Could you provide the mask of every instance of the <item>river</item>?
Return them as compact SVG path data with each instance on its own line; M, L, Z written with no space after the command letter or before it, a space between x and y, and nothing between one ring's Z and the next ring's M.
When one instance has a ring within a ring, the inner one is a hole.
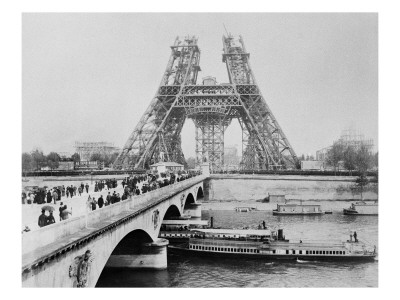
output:
M96 287L378 287L378 261L364 263L310 262L263 262L259 260L243 259L220 259L176 256L168 254L168 269L161 271L152 271L117 269L105 268L98 282ZM332 209L334 214L318 216L273 216L271 209L273 204L264 205L260 211L239 213L230 208L221 209L221 203L205 203L201 218L206 219L213 217L215 226L229 228L256 227L265 219L266 224L284 229L284 234L289 240L317 241L342 241L349 238L350 231L356 230L359 238L378 246L378 216L344 216L340 210L350 204L342 201L321 201L322 209ZM250 203L236 203L236 206L255 206Z

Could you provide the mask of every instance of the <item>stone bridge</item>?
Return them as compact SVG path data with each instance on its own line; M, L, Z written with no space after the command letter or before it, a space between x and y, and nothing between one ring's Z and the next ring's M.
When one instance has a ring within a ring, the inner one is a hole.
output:
M206 176L200 175L132 198L94 211L89 212L85 215L47 226L35 231L24 234L22 240L22 287L94 287L105 265L112 267L152 268L159 269L166 268L167 264L166 254L168 241L158 237L162 220L183 215L184 211L200 216L196 205L197 199L203 197L203 182Z

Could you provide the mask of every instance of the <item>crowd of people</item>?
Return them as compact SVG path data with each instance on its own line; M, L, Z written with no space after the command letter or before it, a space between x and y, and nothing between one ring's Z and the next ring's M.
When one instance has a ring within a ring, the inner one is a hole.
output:
M114 190L112 193L110 190L104 199L102 194L97 199L89 194L89 184L81 182L81 184L77 186L72 185L68 186L59 186L49 189L47 187L39 188L26 192L22 191L22 204L54 204L63 199L72 198L77 196L81 196L85 193L89 195L86 204L88 212L98 209L129 199L131 199L135 196L185 180L197 175L197 172L180 172L176 174L170 173L134 175L124 178L121 183L123 190L122 196ZM95 181L94 186L94 192L100 192L117 188L118 184L116 178ZM49 207L47 216L44 208L38 219L38 226L43 227L52 224L56 222L53 213L54 208ZM67 206L60 202L59 213L59 217L60 221L67 220L72 213ZM31 231L27 225L23 232Z
M27 191L22 191L22 204L39 204L39 205L47 203L52 203L57 204L55 203L63 198L72 198L75 196L80 196L84 193L85 189L87 194L89 191L89 184L84 185L82 182L78 187L73 185L69 186L57 186L51 189L52 188L45 187L33 188Z
M98 199L89 195L87 202L87 208L92 211L118 202L133 198L135 196L143 194L153 190L167 186L171 184L185 180L199 174L198 172L192 172L188 173L180 172L178 174L170 173L153 174L135 175L124 178L121 183L123 188L122 196L114 191L112 195L109 191L105 199L104 199L102 194ZM95 191L101 191L104 186L108 186L108 189L117 187L117 182L114 180L106 180L104 183L96 182Z

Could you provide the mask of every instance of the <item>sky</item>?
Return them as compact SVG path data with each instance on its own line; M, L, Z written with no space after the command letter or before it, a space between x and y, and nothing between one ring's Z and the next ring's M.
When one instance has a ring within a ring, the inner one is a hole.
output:
M374 141L377 151L378 139L378 15L373 13L326 13L322 14L294 13L183 14L151 13L91 13L87 14L55 13L30 13L22 15L22 151L27 152L39 146L45 153L52 151L74 153L74 141L108 141L119 147L123 146L157 91L171 52L170 47L177 36L196 35L201 52L199 83L202 77L213 75L219 83L228 82L226 68L222 61L222 36L225 32L224 24L229 32L243 37L255 77L265 99L297 154L315 154L315 151L328 146L341 135L342 130L352 127ZM194 126L191 120L187 120L182 131L182 147L186 157L195 156ZM237 122L233 121L225 134L225 145L241 145L241 132Z

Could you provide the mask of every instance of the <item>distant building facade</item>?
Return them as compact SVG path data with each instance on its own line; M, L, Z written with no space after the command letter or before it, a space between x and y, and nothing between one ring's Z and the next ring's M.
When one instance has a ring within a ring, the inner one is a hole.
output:
M238 150L237 145L233 145L235 146L228 146L224 147L224 168L227 170L238 170L239 168L240 163L241 159L241 156L238 155Z
M310 161L301 161L301 170L323 170L325 169L325 165L324 161L312 161L308 160Z
M157 163L150 166L150 167L152 171L156 171L159 173L166 173L167 171L175 173L179 171L183 171L184 169L184 165L176 163L177 162L159 162Z
M110 155L116 152L118 152L121 150L119 148L114 146L112 143L106 142L82 142L76 141L75 144L75 152L79 154L81 160L85 161L89 161L90 160L92 155L95 154L106 155Z

